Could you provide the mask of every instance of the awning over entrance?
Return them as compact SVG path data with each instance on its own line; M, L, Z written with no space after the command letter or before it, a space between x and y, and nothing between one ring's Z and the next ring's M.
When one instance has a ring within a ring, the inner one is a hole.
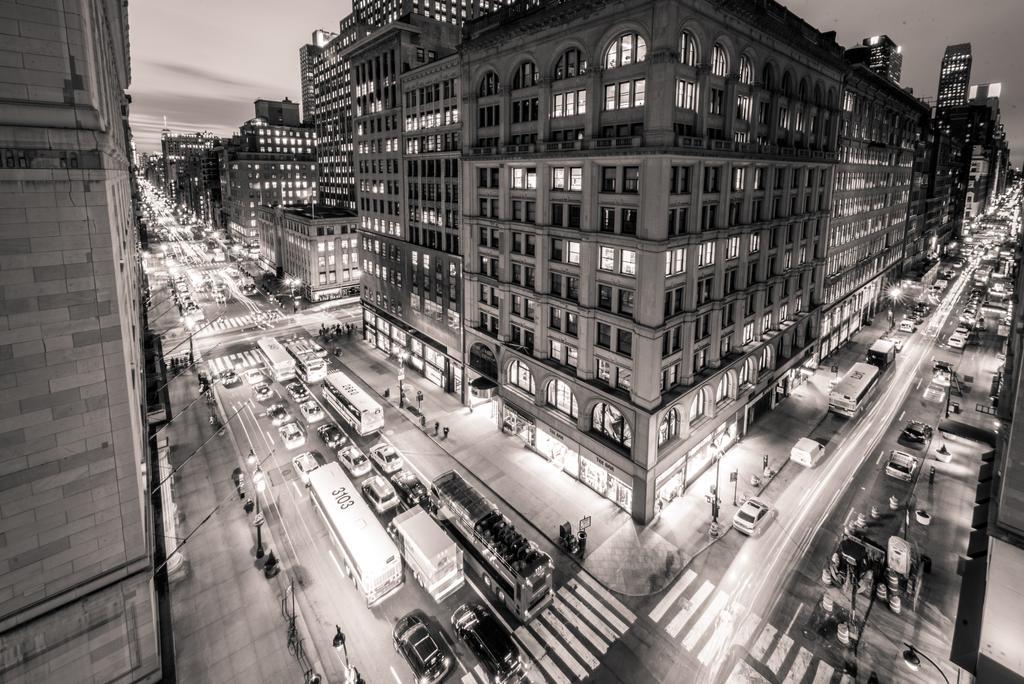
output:
M492 398L496 393L498 386L495 382L485 377L481 376L476 378L470 382L470 389L474 397L481 398Z

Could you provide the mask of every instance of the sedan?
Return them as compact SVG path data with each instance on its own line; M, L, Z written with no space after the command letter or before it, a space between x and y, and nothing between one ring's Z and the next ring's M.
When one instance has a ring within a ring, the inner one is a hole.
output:
M741 507L734 516L732 524L735 529L744 534L752 536L759 535L775 516L775 512L765 501L755 498L749 498Z
M300 479L306 487L310 487L309 473L327 462L319 452L313 451L308 451L300 454L292 459L293 466Z
M272 422L275 426L280 426L291 420L287 409L287 405L278 403L271 406L267 412L267 416L271 418Z
M420 618L413 613L399 619L393 630L393 642L395 650L401 654L411 669L417 684L433 684L444 678L452 668L452 659L442 648L444 640L441 634L435 632Z
M918 465L918 459L905 452L897 450L892 450L888 461L885 468L885 475L908 482L912 481Z
M324 415L323 411L316 401L311 399L300 405L300 411L308 423L314 423L324 419Z
M906 425L901 434L901 439L909 442L922 444L928 441L932 437L933 427L919 421L911 421Z
M971 328L968 324L959 324L955 331L956 334L959 334L966 338L970 336Z
M403 459L395 447L389 444L381 442L371 447L369 451L370 459L385 473L392 473L400 470L403 466Z
M308 392L302 384L298 382L291 382L286 387L288 393L295 401L300 402L305 401L308 397Z
M426 487L412 472L402 469L390 476L390 481L403 503L410 508L419 505L427 500L428 494Z
M251 385L256 385L266 383L269 381L261 369L251 369L245 372L245 380Z
M268 401L274 397L274 393L268 384L264 383L256 384L252 389L253 397L259 402Z
M947 344L952 348L958 349L962 349L966 346L967 338L959 333L955 332L948 338Z
M332 449L336 449L346 441L347 439L339 427L334 423L329 423L318 427L317 432L324 444Z
M236 386L241 384L241 379L234 370L228 369L221 372L218 376L223 386L228 387Z
M285 445L289 449L294 449L302 446L305 442L305 436L298 424L292 422L282 425L279 429L279 433Z
M916 328L916 323L911 318L905 318L899 322L899 331L911 333L915 332Z
M389 482L379 475L373 475L368 478L362 483L361 488L364 496L378 513L382 513L399 505L399 501L396 495L395 490Z
M464 604L454 611L451 619L455 631L491 674L494 682L498 684L519 680L524 675L524 666L522 656L513 638L497 618L481 604Z

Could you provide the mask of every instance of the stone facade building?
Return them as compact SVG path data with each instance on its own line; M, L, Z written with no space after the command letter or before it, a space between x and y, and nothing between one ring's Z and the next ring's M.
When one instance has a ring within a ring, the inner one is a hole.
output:
M833 34L822 34L773 1L761 3L651 0L625 4L571 1L556 4L522 2L468 24L461 50L463 94L462 230L468 375L479 399L496 401L497 429L509 430L571 477L579 479L645 523L685 488L757 419L778 404L815 361L827 223L833 185L844 61Z

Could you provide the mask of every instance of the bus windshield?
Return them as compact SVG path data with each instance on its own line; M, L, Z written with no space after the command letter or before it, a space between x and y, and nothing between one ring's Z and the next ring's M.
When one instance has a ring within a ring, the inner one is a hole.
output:
M266 337L257 340L257 346L265 358L271 373L277 382L283 382L295 378L295 361L273 337Z

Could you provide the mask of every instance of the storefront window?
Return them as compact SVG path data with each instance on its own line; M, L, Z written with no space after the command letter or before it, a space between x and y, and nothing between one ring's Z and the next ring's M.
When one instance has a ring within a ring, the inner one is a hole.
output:
M608 489L608 474L607 470L584 457L580 458L580 480L599 493L605 495Z
M548 382L546 393L546 400L548 405L568 416L574 418L578 418L578 405L575 397L566 383L558 379Z
M533 395L536 391L534 377L528 366L516 358L509 366L507 375L507 379L509 383Z
M592 414L592 430L627 449L631 447L632 440L630 428L621 412L613 406L602 402L595 405Z

